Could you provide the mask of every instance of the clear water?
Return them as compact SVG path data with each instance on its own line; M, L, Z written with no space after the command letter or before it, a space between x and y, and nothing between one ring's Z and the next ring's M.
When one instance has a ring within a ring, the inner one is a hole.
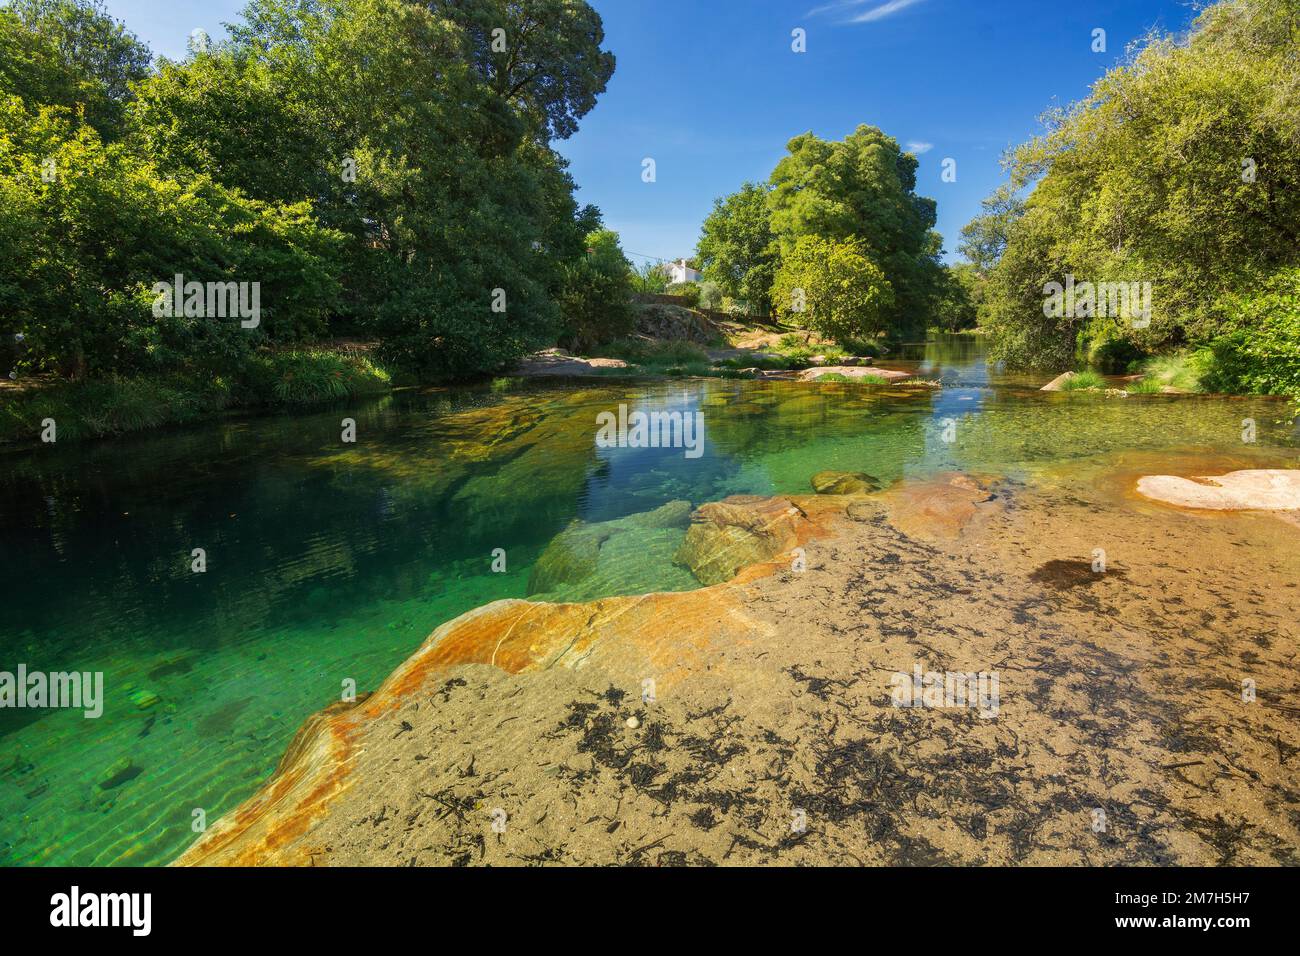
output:
M811 474L826 469L865 471L887 481L951 469L1022 477L1089 467L1135 452L1223 455L1261 467L1294 466L1298 441L1286 404L1265 400L1041 394L1030 381L990 369L977 337L951 337L910 347L901 362L946 385L940 390L717 380L528 383L499 394L485 389L398 394L368 405L298 416L239 419L177 432L0 453L0 670L103 671L105 714L94 721L68 710L0 710L0 864L159 864L192 843L195 810L215 821L268 777L303 718L340 697L345 680L371 689L438 625L488 600L527 596L530 568L550 540L574 520L609 521L684 499L695 504L736 493L806 493ZM678 409L705 415L706 452L693 460L678 449L602 449L595 447L596 415L622 403L641 410ZM688 573L670 563L681 529L646 533L597 579L546 596L561 600L696 586ZM1258 443L1242 446L1241 421L1258 420ZM357 419L357 444L341 442L341 418ZM207 572L191 573L193 548L206 549ZM492 572L493 550L505 550L506 572Z

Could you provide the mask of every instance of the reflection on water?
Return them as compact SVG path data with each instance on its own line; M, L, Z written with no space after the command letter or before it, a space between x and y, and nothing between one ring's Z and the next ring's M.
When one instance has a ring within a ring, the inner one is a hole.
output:
M620 522L674 501L698 503L737 493L807 492L809 476L826 468L868 472L885 481L953 468L1033 479L1053 471L1097 469L1130 453L1219 454L1267 467L1294 462L1295 439L1280 403L1255 400L1041 394L987 364L978 336L949 336L906 350L898 362L946 385L940 390L720 380L532 384L502 395L475 390L396 395L366 406L299 417L238 420L179 432L0 454L0 669L104 671L106 712L98 721L50 710L0 710L0 863L97 864L166 862L191 841L195 809L212 821L250 793L271 771L304 717L339 697L347 680L363 691L376 684L441 622L492 599L526 596L537 556L575 519L620 532L615 566L552 598L692 587L690 575L670 563L682 528ZM706 441L699 459L672 448L596 448L596 416L624 402L631 408L703 412ZM1240 421L1250 415L1260 422L1256 446L1239 444ZM356 445L340 441L344 414L358 421ZM192 549L206 549L207 572L190 571ZM491 570L495 549L505 550L505 570Z

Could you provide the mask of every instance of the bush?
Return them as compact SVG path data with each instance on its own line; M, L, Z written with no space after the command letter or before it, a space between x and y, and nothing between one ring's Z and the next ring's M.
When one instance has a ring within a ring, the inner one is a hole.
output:
M800 237L783 260L771 293L775 306L782 314L827 338L839 341L849 338L874 335L885 329L896 300L894 290L880 268L868 258L865 244L855 241L838 242L807 235Z
M184 371L129 377L114 375L80 381L62 382L36 389L0 403L0 441L34 440L40 433L42 420L54 418L60 440L107 436L196 421L227 408L309 404L384 392L390 387L389 374L364 357L349 356L326 350L257 353L231 373L200 365Z
M1089 390L1105 388L1107 383L1102 375L1092 370L1085 370L1074 375L1061 384L1062 391Z
M1211 391L1281 395L1300 398L1300 269L1287 269L1278 273L1257 290L1225 299L1221 306L1227 331L1213 340L1199 358L1206 366L1201 382Z
M1131 394L1157 394L1162 392L1164 387L1157 378L1146 376L1139 380L1131 383L1126 387L1126 391Z
M694 308L700 305L701 295L701 287L698 283L688 282L684 283L673 283L668 285L665 290L666 294L682 298L688 307Z
M722 289L716 282L704 281L698 285L699 292L697 305L701 308L713 311L722 309L724 297Z
M641 365L677 365L687 363L708 363L708 355L704 348L694 343L682 340L670 340L666 341L634 338L623 338L610 343L601 350L604 356L622 359L630 363Z

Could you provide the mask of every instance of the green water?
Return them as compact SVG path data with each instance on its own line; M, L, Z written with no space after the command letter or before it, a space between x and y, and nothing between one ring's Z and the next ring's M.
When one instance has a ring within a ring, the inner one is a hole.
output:
M1133 452L1224 453L1274 468L1296 461L1297 434L1285 404L1271 401L1151 396L1122 399L1036 392L1038 380L1005 376L988 366L977 338L953 337L910 348L902 363L945 385L937 390L719 380L522 383L515 389L402 393L370 404L298 416L239 419L183 431L0 453L0 670L103 671L104 715L94 720L70 710L0 710L0 863L97 865L165 863L192 842L195 809L214 820L257 789L306 715L340 698L345 680L372 689L439 624L486 601L528 595L531 567L552 538L574 522L613 522L681 499L696 504L737 493L807 492L809 475L827 469L866 471L886 481L954 468L1019 477ZM629 530L594 577L546 593L557 599L694 587L690 574L670 562L684 531L675 527ZM596 415L622 403L636 409L703 412L706 441L698 459L675 449L597 448ZM1258 442L1243 446L1240 422L1250 416L1258 422ZM344 416L357 420L356 444L340 440ZM193 548L206 549L207 572L191 572ZM506 571L492 571L494 548L505 552Z

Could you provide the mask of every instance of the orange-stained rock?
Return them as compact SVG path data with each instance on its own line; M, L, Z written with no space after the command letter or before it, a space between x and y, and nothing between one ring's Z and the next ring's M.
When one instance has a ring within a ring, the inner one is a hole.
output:
M312 847L306 837L329 811L332 801L355 784L356 741L363 728L381 714L432 694L442 674L455 665L489 664L510 673L559 667L581 668L597 654L603 667L633 674L654 673L661 692L693 671L714 663L714 647L745 643L769 627L746 613L743 596L747 584L787 566L788 556L773 550L779 542L787 550L828 533L828 523L843 510L834 497L762 498L745 496L704 506L702 522L720 530L731 519L761 538L775 560L749 565L727 583L694 591L610 598L584 603L555 604L503 599L469 612L441 626L373 692L352 704L335 704L306 720L273 775L254 796L216 822L173 865L311 865Z
M706 586L730 580L739 569L768 559L795 546L800 522L806 519L804 513L788 499L741 495L703 505L692 514L690 528L674 559L675 563L689 568L698 580Z
M944 474L922 482L904 482L889 489L880 498L885 504L889 521L897 529L910 537L930 540L953 539L961 535L972 522L982 515L997 510L993 495L983 484L964 474Z

